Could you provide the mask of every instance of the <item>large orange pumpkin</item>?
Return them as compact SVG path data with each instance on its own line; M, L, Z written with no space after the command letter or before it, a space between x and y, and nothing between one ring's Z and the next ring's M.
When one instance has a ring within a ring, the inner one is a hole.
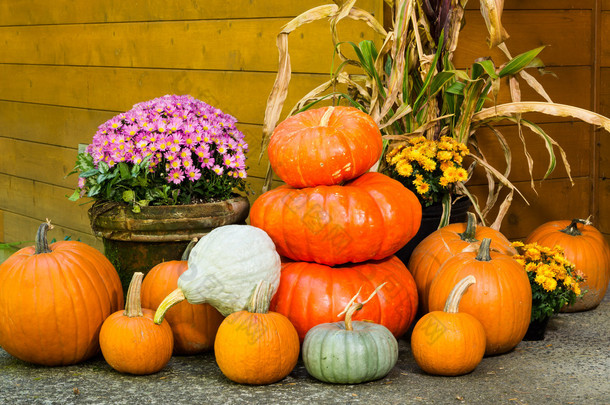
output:
M338 106L307 110L288 118L278 125L271 136L267 150L270 163L276 174L285 182L295 188L309 187L321 185L334 185L354 178L366 172L378 161L382 152L381 134L374 120L367 114L353 107Z
M24 361L42 365L52 366L76 364L89 358L99 352L99 333L103 322L109 315L123 307L123 291L118 274L106 257L94 248L77 241L61 241L48 245L46 235L50 225L45 223L39 227L35 245L21 249L0 265L0 345L10 354Z
M490 252L490 239L486 238L482 241L478 252L466 252L460 253L446 260L431 285L429 292L429 311L442 310L450 292L457 283L468 275L473 275L477 282L469 288L460 301L460 311L470 314L479 320L485 329L486 339L486 355L500 354L511 350L522 340L529 326L531 316L532 294L528 277L522 266L510 256L495 252Z
M476 215L469 211L467 223L458 223L450 224L428 235L414 250L408 262L408 268L413 276L418 289L420 313L428 313L428 293L432 282L445 260L461 252L472 243L479 242L485 238L491 238L491 249L511 256L517 253L507 238L497 230L484 226L477 226Z
M171 327L174 338L174 354L181 355L194 355L212 349L217 329L224 318L215 308L208 304L192 304L184 300L167 311L165 318ZM156 310L165 297L177 288L177 282L180 275L188 269L188 255L194 243L192 242L186 250L181 260L174 260L161 263L157 265L147 273L142 284L141 293L141 301L143 307Z
M592 309L598 306L605 295L610 279L610 247L602 234L585 220L575 219L571 221L565 220L551 221L538 227L528 236L526 243L535 243L552 248L557 245L563 248L566 259L574 263L576 269L585 274L585 280L581 285L581 289L586 292L583 297L579 299L571 306L564 308L562 312L572 312Z
M280 255L299 261L315 262L332 266L338 264L350 262L356 263L368 260L379 260L392 255L408 242L418 230L421 219L421 205L414 194L397 181L383 174L372 172L363 175L342 186L320 186L311 188L297 189L287 186L282 186L261 195L252 206L250 216L252 225L263 229L273 240Z
M302 262L283 262L279 288L271 302L271 309L288 317L296 328L301 341L312 327L322 323L329 323L337 321L337 314L341 312L362 285L361 296L369 296L380 284L387 283L367 305L354 316L354 320L368 320L386 326L397 338L405 333L413 321L417 310L417 291L412 276L402 262L395 255L383 260L332 267L314 263Z

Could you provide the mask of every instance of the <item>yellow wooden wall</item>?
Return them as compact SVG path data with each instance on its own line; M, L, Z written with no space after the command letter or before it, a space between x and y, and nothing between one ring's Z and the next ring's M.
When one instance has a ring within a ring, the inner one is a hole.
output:
M243 0L212 0L187 2L175 0L137 2L106 0L90 2L27 0L5 0L0 5L0 242L30 241L39 222L49 217L58 227L52 235L58 238L69 235L100 247L90 232L85 207L66 200L76 183L76 177L65 177L74 164L78 143L89 143L98 125L137 102L168 94L190 94L235 116L250 145L249 173L253 189L259 190L266 163L257 164L264 108L278 66L275 39L280 27L300 12L327 1ZM610 1L578 0L505 0L504 24L511 35L508 45L514 54L545 44L542 58L557 76L544 76L541 80L555 101L610 113L610 92L604 84L610 79L610 49L602 37L610 33ZM529 187L528 174L517 142L512 177L530 201L529 207L517 198L501 229L514 238L523 237L537 224L556 218L587 217L591 212L606 233L610 233L610 215L601 208L610 200L610 187L605 180L610 164L603 152L610 149L607 137L586 125L566 119L539 117L538 121L564 146L570 159L575 184L571 187L561 167L533 193ZM327 23L312 24L289 38L294 73L287 102L288 106L327 78L332 51ZM466 25L455 62L462 67L470 64L474 58L490 54L484 42L485 32L476 1L469 2ZM535 176L539 179L546 166L544 146L531 137L528 144L536 161ZM361 22L342 25L341 36L357 41L371 34ZM381 16L382 0L358 0L359 6ZM533 98L532 91L524 91L524 98ZM494 59L501 60L499 53L491 53Z

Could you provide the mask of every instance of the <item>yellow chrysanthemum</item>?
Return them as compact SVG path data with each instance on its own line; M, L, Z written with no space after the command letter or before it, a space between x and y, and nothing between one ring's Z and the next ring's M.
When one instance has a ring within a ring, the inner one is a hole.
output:
M451 166L444 170L443 173L443 177L445 177L446 178L448 182L452 183L456 181L456 174L457 170L456 170L455 166Z
M512 246L516 248L519 248L524 246L524 243L521 241L514 241L513 243L512 241Z
M426 194L429 190L430 188L429 184L425 182L422 182L416 186L416 189L418 193L422 195Z
M426 159L428 158L420 160L419 162L420 164L425 171L427 171L431 172L436 169L436 162L430 159Z
M441 161L448 161L452 159L453 157L453 153L449 151L446 151L442 150L437 153L437 159Z
M526 250L524 255L527 260L537 261L540 260L541 257L540 252L539 250L533 247L531 247Z
M555 290L557 286L557 282L555 279L551 278L546 278L542 286L546 291L553 291Z
M467 180L468 178L468 173L465 169L461 168L457 168L456 170L455 177L456 182L463 182Z
M410 164L406 162L403 161L396 165L396 170L398 174L404 177L408 177L412 175L413 171L413 166Z

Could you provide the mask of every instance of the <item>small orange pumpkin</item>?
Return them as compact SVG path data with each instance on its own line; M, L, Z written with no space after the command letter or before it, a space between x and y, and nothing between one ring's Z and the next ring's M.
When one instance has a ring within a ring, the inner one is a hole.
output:
M296 330L288 318L278 313L268 311L271 298L272 286L267 282L260 282L253 293L247 310L235 312L226 317L220 326L216 336L214 349L217 363L223 374L231 380L243 384L259 385L272 383L280 380L287 376L295 367L299 356L300 346L299 338Z
M525 243L533 243L552 248L559 244L563 249L565 258L575 264L575 269L585 274L585 280L581 285L581 290L586 291L583 297L579 299L572 305L564 308L561 312L573 312L593 309L599 305L605 295L610 279L610 248L603 235L586 220L575 219L571 221L565 220L551 221L536 228L527 238Z
M473 275L477 281L462 297L460 307L461 311L472 315L480 321L486 332L486 355L505 353L515 347L523 338L530 324L532 300L531 286L527 275L522 266L510 256L495 252L490 252L491 239L487 238L482 241L477 252L462 252L445 261L431 285L429 293L429 311L442 310L450 292L458 281L469 275Z
M208 304L193 304L183 301L169 309L165 315L174 335L174 355L192 355L213 349L215 336L219 326L224 318L215 308ZM156 310L166 296L176 289L178 279L188 268L188 256L196 241L192 241L185 251L181 260L174 260L161 263L154 267L146 275L142 284L141 301L143 307Z
M491 249L511 256L516 254L516 250L512 247L511 242L500 232L489 227L477 226L476 215L469 211L467 222L450 224L429 234L414 250L409 260L408 267L414 278L418 292L420 313L424 314L428 312L428 298L430 286L441 266L447 259L461 252L472 243L479 242L485 238L491 238Z
M479 321L472 315L458 311L460 300L470 285L474 284L476 280L474 276L469 275L456 284L446 301L444 310L431 312L423 316L414 327L411 337L411 344L412 352L417 363L425 372L434 375L455 376L469 373L475 369L484 356L486 344L485 330Z
M140 295L143 273L135 272L128 290L125 310L115 312L104 321L100 333L100 344L103 356L109 365L119 372L141 375L156 373L162 369L170 360L173 349L173 337L171 329L168 323L164 321L159 325L155 324L153 320L155 312L149 309L142 309Z

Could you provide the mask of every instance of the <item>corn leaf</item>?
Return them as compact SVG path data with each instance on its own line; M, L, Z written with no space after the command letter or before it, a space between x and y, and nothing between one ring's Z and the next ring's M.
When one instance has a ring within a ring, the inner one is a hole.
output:
M517 56L511 60L502 68L498 74L499 77L503 77L516 74L520 71L529 66L529 65L544 48L544 46L539 47L523 53Z

